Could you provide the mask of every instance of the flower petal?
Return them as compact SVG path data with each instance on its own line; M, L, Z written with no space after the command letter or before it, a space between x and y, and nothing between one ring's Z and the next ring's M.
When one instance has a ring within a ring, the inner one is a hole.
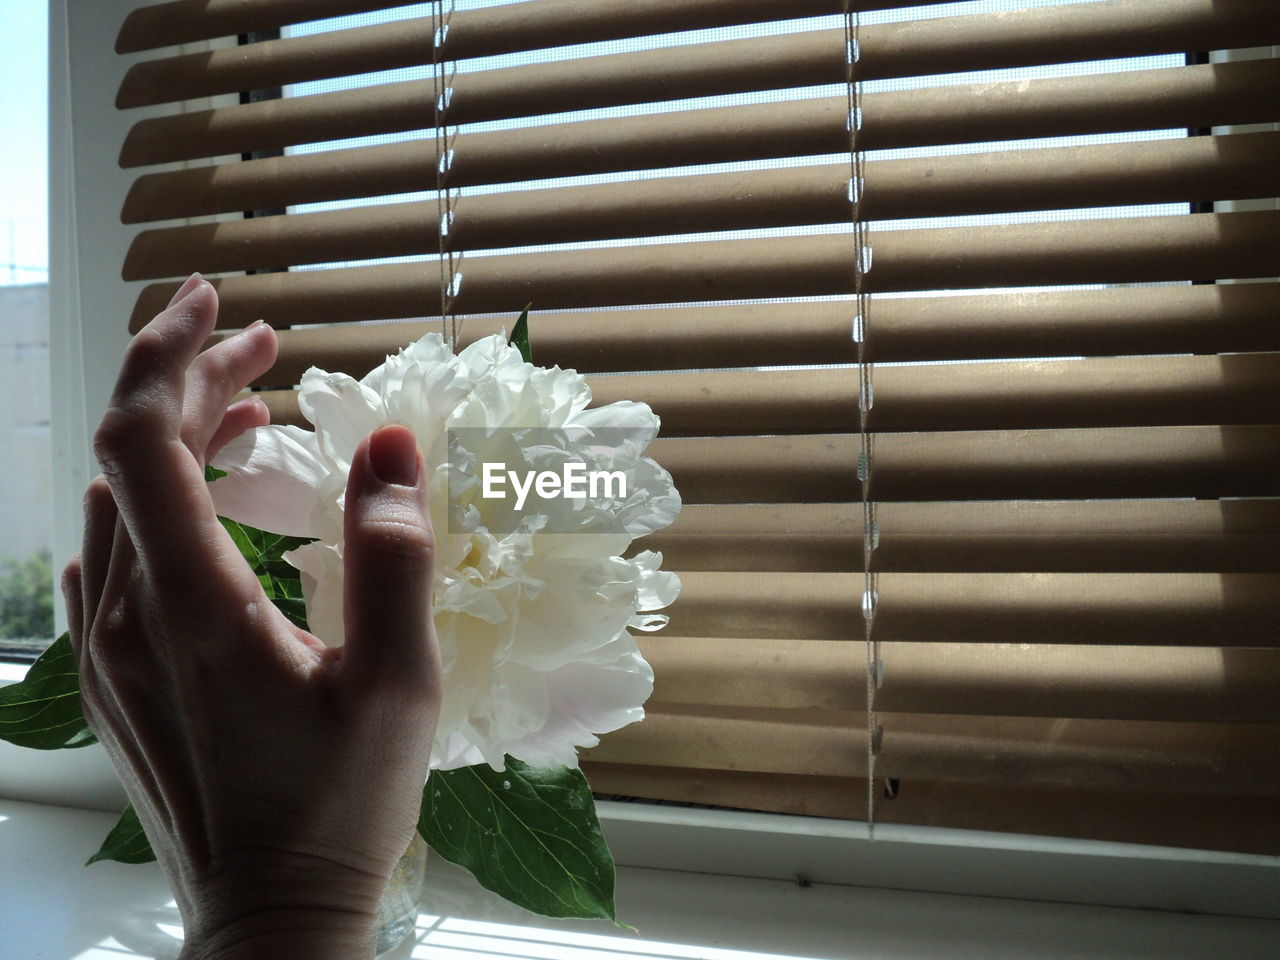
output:
M391 396L402 392L404 372L412 366L458 365L442 334L432 333L424 336L417 341L407 346L397 354L387 357L386 361L368 373L361 382L372 391L382 396Z
M354 451L362 439L388 420L381 395L345 374L331 373L312 367L303 374L298 393L298 402L303 415L315 426L319 452L332 462L334 469L339 470L345 479Z
M653 691L653 672L634 647L609 664L603 665L575 662L548 673L545 678L547 698L552 709L541 729L526 734L519 743L505 743L501 745L505 752L536 765L578 766L577 749L597 746L600 735L644 719L643 703Z
M312 543L284 554L284 559L300 571L309 631L330 647L342 646L345 640L345 632L342 603L343 595L343 560L336 546Z
M469 741L458 732L452 731L443 737L438 737L432 753L430 769L452 770L485 762L483 754Z
M210 493L216 510L220 515L262 529L289 536L324 537L333 532L320 513L319 492L330 474L329 465L319 456L315 433L292 426L271 425L251 429L228 443L213 459L212 466L228 474L209 485Z

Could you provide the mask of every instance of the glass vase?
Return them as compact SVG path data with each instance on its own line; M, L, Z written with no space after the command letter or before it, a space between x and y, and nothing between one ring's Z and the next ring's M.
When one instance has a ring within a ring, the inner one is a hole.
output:
M425 877L425 869L428 847L416 830L408 848L397 864L379 905L379 921L377 939L377 955L381 956L399 945L414 930Z

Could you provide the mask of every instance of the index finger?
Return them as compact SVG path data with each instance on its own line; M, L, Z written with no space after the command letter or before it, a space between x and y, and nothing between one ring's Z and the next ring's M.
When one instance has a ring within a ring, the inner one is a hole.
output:
M111 401L94 438L94 450L140 561L154 574L170 571L199 583L218 573L225 575L234 569L221 558L240 556L218 522L205 484L203 469L180 439L186 372L216 323L217 297L209 283L202 278L135 336L127 349Z

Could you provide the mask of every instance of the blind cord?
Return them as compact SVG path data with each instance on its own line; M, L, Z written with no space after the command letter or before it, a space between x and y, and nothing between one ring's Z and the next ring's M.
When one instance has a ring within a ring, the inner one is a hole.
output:
M451 348L456 355L459 348L459 323L456 311L456 300L460 287L462 276L458 268L462 256L455 256L449 239L454 216L454 195L448 182L453 160L453 145L458 131L449 132L446 120L456 73L456 62L446 59L444 50L450 23L456 7L454 0L448 0L447 11L444 0L437 0L432 6L432 77L434 100L434 133L436 145L436 193L439 240L439 280L441 321Z
M849 195L854 247L853 254L855 310L851 333L856 345L859 386L858 395L858 448L856 474L859 481L863 523L863 545L862 558L863 588L860 606L862 616L865 657L866 735L866 820L869 839L874 839L876 799L876 759L883 738L876 710L876 693L883 680L883 667L874 627L877 600L876 577L873 567L873 553L878 543L878 528L871 488L873 468L874 439L869 429L869 414L874 401L872 370L867 351L869 300L866 287L866 274L871 267L871 253L866 222L862 212L865 155L860 143L862 112L862 84L856 76L860 57L861 13L853 8L852 0L844 0L844 11L847 114L850 166Z

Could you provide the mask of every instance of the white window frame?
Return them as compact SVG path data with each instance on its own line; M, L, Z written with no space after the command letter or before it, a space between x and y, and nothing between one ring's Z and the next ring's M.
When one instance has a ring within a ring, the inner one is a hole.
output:
M599 809L618 863L631 866L991 897L1280 919L1280 858L920 827L879 826L870 842L864 824L839 820L606 802ZM121 225L119 211L135 171L120 170L115 158L125 130L144 113L116 111L113 97L130 59L114 53L111 42L126 11L154 0L50 0L51 333L54 458L54 559L58 570L79 547L81 491L96 470L90 449L91 431L106 403L128 336L124 326L141 284L122 281L119 264L137 228ZM48 753L0 744L0 797L113 811L123 806L123 794L101 747ZM0 663L0 685L20 678L26 667ZM59 608L57 631L65 629L65 616Z

